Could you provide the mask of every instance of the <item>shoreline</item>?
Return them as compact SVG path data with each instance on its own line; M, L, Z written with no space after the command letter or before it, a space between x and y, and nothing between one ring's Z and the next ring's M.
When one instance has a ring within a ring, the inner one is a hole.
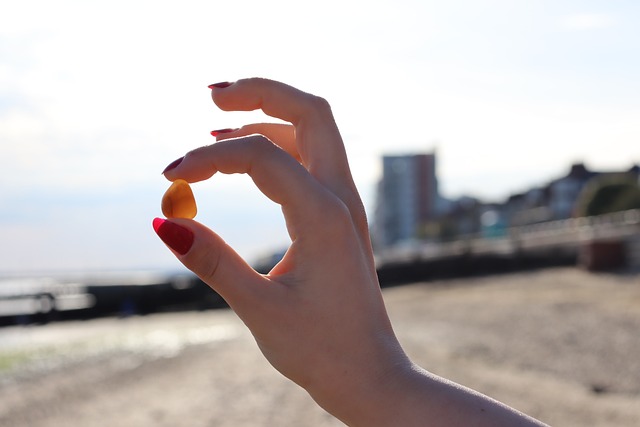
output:
M397 336L413 360L430 371L489 395L554 426L637 426L640 420L640 351L640 277L634 274L590 273L574 268L558 268L462 279L449 279L384 288L383 293ZM0 426L25 425L47 427L73 424L98 427L115 425L134 426L182 425L199 426L300 426L321 427L342 425L316 406L306 393L277 373L262 357L251 335L230 309L193 312L173 312L130 317L58 322L42 326L0 328L0 360L11 351L40 348L39 361L21 374L0 369Z

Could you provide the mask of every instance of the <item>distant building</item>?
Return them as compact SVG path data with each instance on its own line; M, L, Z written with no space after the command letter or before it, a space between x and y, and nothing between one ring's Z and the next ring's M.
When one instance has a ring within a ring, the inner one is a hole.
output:
M389 155L382 158L382 177L378 185L376 203L371 230L372 243L377 252L393 247L409 247L418 242L434 243L473 236L491 238L504 236L509 227L517 227L570 218L576 215L576 208L593 178L626 176L640 181L640 166L634 164L629 170L617 171L591 171L581 163L572 164L566 175L557 178L540 187L533 187L510 197L502 203L486 203L471 197L465 197L455 200L447 200L439 195L436 173L436 153L429 154Z
M632 177L640 177L640 167L635 165L626 171L591 171L583 163L576 163L571 166L568 174L553 180L545 186L533 188L521 194L513 195L505 202L504 210L506 217L506 221L509 226L515 226L533 224L553 220L560 220L570 218L575 215L576 204L585 188L594 177L628 175Z
M569 174L553 181L549 185L549 199L548 203L551 214L551 219L563 219L570 218L573 214L576 202L581 192L585 186L593 177L599 174L588 170L582 162L571 166Z
M436 172L436 157L434 152L430 154L395 155L384 156L382 160L383 165L382 176L378 189L372 234L375 247L379 249L414 240L418 238L420 228L436 215L439 200Z

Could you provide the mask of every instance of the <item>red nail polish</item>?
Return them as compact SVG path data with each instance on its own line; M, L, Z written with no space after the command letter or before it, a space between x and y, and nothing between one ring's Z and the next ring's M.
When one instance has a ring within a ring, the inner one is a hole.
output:
M212 89L217 88L225 88L230 86L234 83L232 82L218 82L220 83L215 83L208 86L208 88Z
M183 161L184 157L180 157L182 158L177 159L172 162L163 170L162 174L164 174L169 171L175 168Z
M153 228L163 242L173 250L179 254L182 255L186 254L190 249L193 244L194 236L190 230L173 222L158 218L153 219Z
M214 130L210 132L213 137L219 136L217 135L233 132L239 130L239 128L226 128L224 129Z

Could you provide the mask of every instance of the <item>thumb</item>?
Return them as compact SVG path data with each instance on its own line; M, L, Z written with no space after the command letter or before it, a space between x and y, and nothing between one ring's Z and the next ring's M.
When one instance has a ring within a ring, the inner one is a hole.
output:
M160 238L172 251L181 262L220 295L234 309L245 306L262 299L267 279L258 273L241 258L221 237L205 226L195 221L188 219L174 219L168 220L157 218L153 221L154 229Z

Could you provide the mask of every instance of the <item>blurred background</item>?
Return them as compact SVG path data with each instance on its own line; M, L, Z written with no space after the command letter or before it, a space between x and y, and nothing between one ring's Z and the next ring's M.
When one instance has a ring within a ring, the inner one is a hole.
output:
M183 417L176 407L196 413L216 407L237 414L226 419L191 419L189 425L338 425L265 365L243 327L225 310L158 315L132 323L132 314L154 312L158 306L142 306L152 291L156 302L197 308L224 307L224 303L189 275L152 231L151 220L160 215L160 198L169 185L160 171L193 148L214 143L209 131L273 119L256 112L221 112L211 103L209 84L256 76L279 80L328 99L343 135L355 179L367 209L383 285L432 280L438 293L444 277L474 276L451 284L454 294L424 294L413 287L386 289L392 315L409 350L447 375L470 370L458 380L564 425L637 425L638 366L620 355L640 352L634 333L640 323L638 285L640 202L638 183L640 148L640 4L633 1L396 0L299 2L289 1L123 1L99 2L24 0L0 5L0 320L5 324L53 321L64 312L95 307L120 316L113 323L62 322L37 329L12 326L0 330L0 425L65 425L77 415L84 425L113 425L113 417L92 417L103 406L127 415L120 425L173 425ZM199 210L197 219L214 229L247 260L263 270L275 263L289 241L279 208L254 189L248 176L218 176L193 186ZM176 386L175 377L213 359L225 367L210 377L189 377L191 391L172 403L158 400L158 391ZM569 268L511 275L492 286L477 275L559 265L617 272L613 276L592 275ZM524 327L530 344L512 355L503 343L522 339L509 325ZM150 378L166 371L175 376L158 378L127 394L130 378ZM32 372L53 372L39 382L22 381ZM601 376L591 374L604 360L615 361ZM78 372L72 381L54 376L70 367ZM214 406L196 393L204 388L213 394ZM537 283L544 293L532 297L529 283ZM78 406L87 393L102 397ZM572 397L559 403L553 391ZM139 397L145 410L129 406ZM506 388L496 385L512 373ZM91 367L107 362L102 374ZM14 366L32 366L15 375ZM448 311L428 301L444 301ZM471 283L484 293L469 291ZM260 407L259 415L245 408Z
M24 1L3 4L0 20L0 232L0 272L104 269L170 269L181 268L153 233L149 221L160 213L159 201L168 184L160 174L167 164L195 147L212 143L209 131L268 119L257 113L222 113L211 103L208 84L251 76L274 78L329 99L344 137L357 183L371 216L382 168L381 155L436 152L440 194L447 198L470 196L493 202L565 175L573 163L583 163L592 170L627 170L640 159L639 135L640 9L634 2L574 1L552 2L403 1L329 2L301 7L295 2L236 1L232 3L189 1L181 3L132 1L108 3ZM213 227L248 260L287 243L279 210L254 191L246 177L218 177L194 187L200 208L199 220Z

